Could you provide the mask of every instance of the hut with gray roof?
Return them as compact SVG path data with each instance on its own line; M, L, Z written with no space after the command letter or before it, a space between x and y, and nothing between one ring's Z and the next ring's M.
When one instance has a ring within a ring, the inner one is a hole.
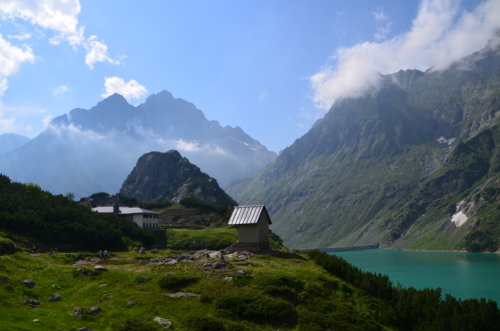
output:
M228 225L236 226L238 233L238 242L230 247L229 250L247 250L254 251L269 250L269 225L272 223L268 213L264 205L253 205L251 206L236 206L229 220Z

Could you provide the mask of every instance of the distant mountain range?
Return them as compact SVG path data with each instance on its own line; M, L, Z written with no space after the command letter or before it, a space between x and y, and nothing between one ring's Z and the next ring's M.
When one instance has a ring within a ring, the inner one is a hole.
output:
M215 179L202 172L197 166L193 164L186 158L181 156L179 152L172 150L164 153L156 152L150 152L140 157L136 165L123 184L120 190L120 194L124 196L134 198L140 201L168 201L173 203L177 203L186 198L195 198L211 204L220 205L236 205L235 201L222 190Z
M0 155L4 154L22 146L31 140L29 138L18 134L8 133L3 133L5 134L0 134Z
M115 94L105 99L90 109L75 109L68 113L54 119L47 130L20 148L0 156L0 173L4 173L16 181L37 183L44 189L56 193L73 192L77 197L86 196L96 192L117 192L139 157L148 152L175 149L180 151L207 173L214 177L223 185L236 178L249 175L275 159L276 155L248 135L239 127L223 127L216 121L210 121L192 104L182 99L176 99L168 92L165 91L151 95L142 105L132 106L122 96Z
M381 77L381 84L361 97L338 100L324 117L316 122L311 130L282 152L275 161L252 177L233 182L227 192L241 203L265 203L273 217L274 231L284 238L287 245L298 248L346 246L376 243L395 248L494 250L500 249L500 132L500 37L498 33L484 49L441 71L404 70Z

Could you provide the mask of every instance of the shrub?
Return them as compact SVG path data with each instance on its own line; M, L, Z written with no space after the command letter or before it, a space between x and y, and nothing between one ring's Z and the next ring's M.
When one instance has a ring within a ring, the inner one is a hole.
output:
M240 287L250 284L253 279L254 278L250 275L248 274L245 274L241 275L236 275L233 279L233 284Z
M282 325L291 326L295 324L297 319L297 314L294 306L290 303L281 299L278 299L265 296L260 296L250 293L242 292L238 294L223 296L216 300L215 305L217 311L222 314L251 321L257 323L267 323L275 325Z
M191 318L188 324L189 325L189 329L195 331L217 331L224 330L224 324L220 321L216 319L211 317L201 316L197 316Z
M278 276L266 276L258 279L258 284L264 287L272 286L273 287L285 287L290 288L294 290L300 291L304 289L304 282L298 278L291 276L282 275Z
M121 323L112 326L112 330L115 331L143 331L160 330L160 329L159 325L155 322L147 320L135 319L131 319L133 320L127 320Z
M163 289L170 290L178 290L190 285L198 281L199 279L198 277L189 275L173 275L171 276L165 276L161 278L158 282L159 287Z

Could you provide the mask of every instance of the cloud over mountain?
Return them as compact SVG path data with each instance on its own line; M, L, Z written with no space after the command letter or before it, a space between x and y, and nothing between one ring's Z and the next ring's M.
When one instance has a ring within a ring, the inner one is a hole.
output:
M425 70L431 67L436 70L445 69L453 62L483 47L491 37L500 27L500 0L488 0L481 3L470 12L461 10L458 0L422 0L417 15L412 24L410 31L392 38L377 42L363 42L350 47L337 49L323 69L309 78L313 91L313 99L317 107L323 109L328 109L338 98L359 96L371 88L377 86L381 74L387 74L403 69L414 69ZM380 12L376 17L379 22L382 18Z

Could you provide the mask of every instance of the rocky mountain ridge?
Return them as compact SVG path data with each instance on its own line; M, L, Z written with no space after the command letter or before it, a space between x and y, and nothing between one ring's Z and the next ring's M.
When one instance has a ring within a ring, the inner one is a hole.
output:
M273 215L274 230L292 247L303 248L361 245L379 242L389 247L455 249L467 247L466 237L478 220L472 214L466 227L455 227L449 231L435 224L453 225L451 220L456 211L455 206L470 190L481 182L490 182L497 173L495 166L463 185L452 189L452 185L435 187L433 194L447 199L445 205L454 206L445 212L430 215L434 210L429 205L408 214L406 221L399 221L407 208L417 189L443 172L447 173L450 162L464 165L468 159L480 162L481 153L458 153L461 148L489 129L494 131L500 117L500 36L497 35L486 48L460 61L443 71L429 71L406 70L382 77L380 85L362 97L338 100L324 117L316 122L312 129L283 151L276 160L253 177L233 182L228 192L242 203L265 203ZM398 224L406 224L404 231L394 231ZM492 144L491 155L495 155L498 145ZM419 226L426 236L412 231ZM491 184L494 191L499 187ZM500 238L495 241L500 246Z
M116 192L134 165L139 156L153 150L164 151L172 149L179 150L223 184L256 171L275 158L275 154L249 136L239 127L222 126L216 121L208 121L201 111L192 104L182 99L176 98L166 91L151 95L142 105L132 106L121 96L116 94L104 99L91 109L76 109L53 120L48 129L20 148L0 156L0 173L4 173L16 181L37 183L45 189L55 193L73 192L77 197L87 196L96 191Z

